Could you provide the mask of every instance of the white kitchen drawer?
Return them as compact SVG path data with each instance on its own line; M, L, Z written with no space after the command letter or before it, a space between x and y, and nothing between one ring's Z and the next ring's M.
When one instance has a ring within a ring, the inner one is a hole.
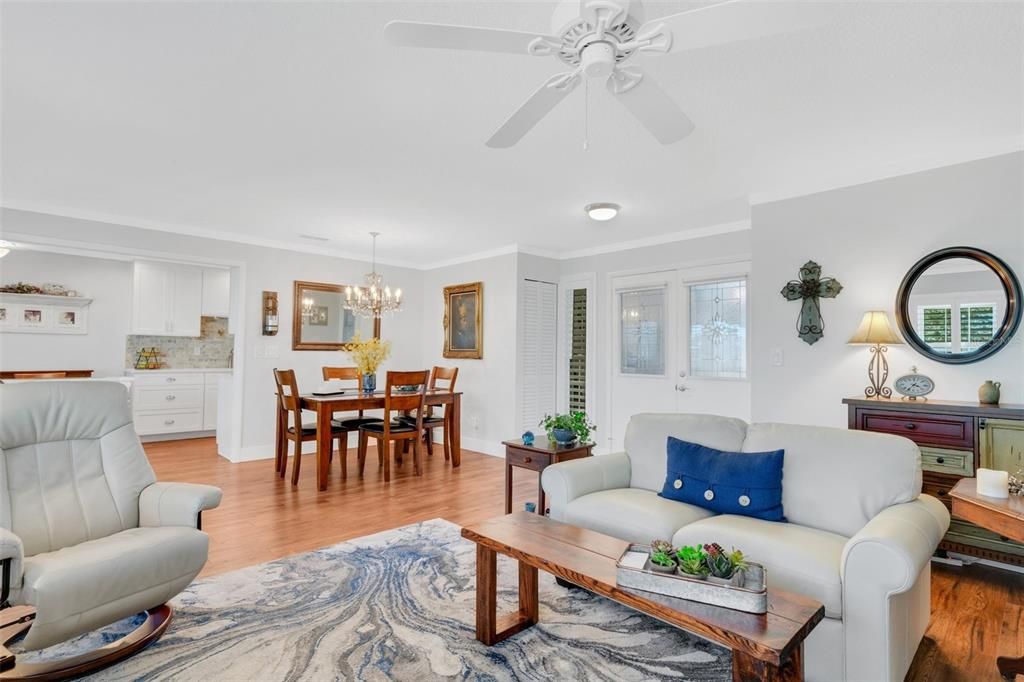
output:
M139 372L134 374L135 384L136 388L147 387L168 387L191 386L202 386L204 382L204 374L200 372L162 373L146 374Z
M140 435L146 435L166 433L199 431L203 430L203 414L201 409L145 414L135 414L134 421L136 432Z
M203 403L203 390L202 386L192 387L176 387L170 388L149 388L135 390L134 411L141 412L159 410L176 410L196 408L202 409Z
M221 378L224 377L229 377L233 375L229 372L210 372L205 374L205 385L208 387L217 387Z

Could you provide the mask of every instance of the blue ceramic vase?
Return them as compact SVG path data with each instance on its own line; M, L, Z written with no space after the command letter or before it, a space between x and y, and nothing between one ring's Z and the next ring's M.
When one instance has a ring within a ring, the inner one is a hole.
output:
M572 443L576 440L575 432L570 429L556 428L552 430L552 434L559 445L567 445Z

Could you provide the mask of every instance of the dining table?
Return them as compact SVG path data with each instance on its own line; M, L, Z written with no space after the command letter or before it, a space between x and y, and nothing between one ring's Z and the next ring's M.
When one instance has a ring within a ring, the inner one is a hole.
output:
M327 489L331 453L333 447L331 422L336 412L352 412L362 410L381 409L385 408L385 391L364 392L356 388L333 394L300 394L300 405L302 409L316 412L316 465L318 490L323 491ZM444 437L451 443L451 461L453 467L459 467L461 462L461 393L439 388L425 390L425 405L430 406L445 406L446 410L451 409L451 414Z

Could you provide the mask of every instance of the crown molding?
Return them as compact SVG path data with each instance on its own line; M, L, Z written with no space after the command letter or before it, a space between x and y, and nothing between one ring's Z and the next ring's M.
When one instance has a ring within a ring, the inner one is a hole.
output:
M148 220L119 215L26 202L8 201L0 202L0 208L22 211L108 224L118 226L178 234L232 243L239 243L267 248L280 249L296 252L335 257L358 262L371 262L371 252L354 252L350 249L341 250L332 246L333 242L319 242L307 245L290 241L251 236L232 232L190 225ZM422 264L412 263L400 260L377 258L377 264L412 269L423 269Z
M752 229L750 219L737 221L706 226L648 237L614 243L576 250L563 252L558 255L558 260L566 260L618 252L634 249L696 239Z
M1024 151L1024 136L1011 136L955 152L914 157L872 166L826 174L809 183L795 183L787 187L769 191L752 193L749 198L751 206L786 200L893 178Z

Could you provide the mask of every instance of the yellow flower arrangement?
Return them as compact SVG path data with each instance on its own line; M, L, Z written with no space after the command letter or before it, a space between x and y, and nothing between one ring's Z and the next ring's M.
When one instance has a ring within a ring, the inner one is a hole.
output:
M375 374L380 365L389 357L391 349L391 342L375 338L363 341L358 333L351 340L348 352L355 363L360 373L364 375L370 375Z

